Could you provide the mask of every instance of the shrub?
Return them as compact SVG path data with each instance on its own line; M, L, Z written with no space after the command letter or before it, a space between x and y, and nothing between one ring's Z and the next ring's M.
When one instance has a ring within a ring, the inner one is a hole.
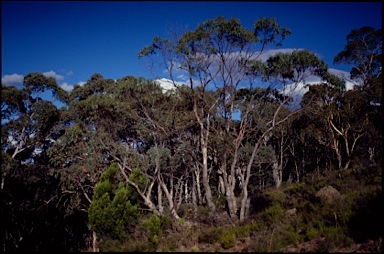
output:
M306 240L310 240L316 237L321 234L320 233L319 230L315 228L311 225L309 225L306 230L305 234L306 238Z
M124 242L113 240L106 240L101 243L100 247L100 251L103 252L151 252L156 250L156 246L146 241L128 241Z
M234 247L236 244L236 237L235 233L233 229L226 229L228 230L223 230L225 231L221 234L220 239L221 246L225 249L228 249Z
M208 206L201 206L203 207L199 207L197 213L199 218L200 217L205 217L209 215L210 209Z
M102 174L100 181L96 186L94 190L94 196L88 212L88 216L91 227L98 235L99 237L103 238L122 239L127 236L126 229L133 226L140 215L137 204L133 205L130 200L131 189L124 184L117 184L116 178L117 166L114 162L107 171Z
M286 194L282 191L279 189L274 189L276 188L272 189L267 192L266 193L267 197L269 197L273 204L277 202L281 204L283 204L286 197Z
M242 238L243 237L248 237L250 234L251 230L251 226L249 223L248 225L238 226L237 225L234 229L233 227L234 234L235 232L236 237Z
M223 231L221 227L216 227L214 228L210 228L201 232L198 238L198 242L201 243L205 243L212 244L218 241L219 241L222 231Z
M155 214L153 214L150 218L143 220L142 225L142 226L147 232L149 241L155 244L159 243L158 242L158 235L161 229L162 223L162 219L158 216Z
M299 234L299 233L292 231L286 231L286 232L283 236L282 242L282 246L284 247L297 242L301 238Z
M271 223L277 220L279 220L283 218L284 216L284 210L279 203L275 203L273 206L269 207L265 210L264 214L263 214L266 221Z

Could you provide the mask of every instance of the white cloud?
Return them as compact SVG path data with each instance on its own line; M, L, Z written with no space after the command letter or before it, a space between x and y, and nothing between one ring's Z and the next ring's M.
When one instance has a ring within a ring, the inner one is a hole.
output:
M289 95L293 98L293 102L290 103L290 107L293 108L300 108L300 103L303 96L309 89L308 87L304 87L304 84L311 85L315 85L321 83L322 81L320 77L312 75L311 75L306 78L305 83L301 82L296 84L290 84L285 87L282 94ZM348 81L349 77L349 73L341 70L333 69L327 69L330 73L335 75L342 79L346 80L346 90L350 90L353 89L354 85L352 82Z
M65 90L65 91L70 92L72 91L74 87L73 85L69 85L69 84L65 82L66 83L64 83L59 86ZM77 85L82 86L87 82L85 82L81 81L77 83Z
M345 71L335 69L331 68L328 69L329 73L333 74L339 77L339 78L343 78L346 82L346 90L350 90L354 88L355 83L351 82L350 79L350 73Z
M65 90L65 91L70 92L73 90L73 86L68 84L69 83L64 82L66 83L61 84L60 87Z
M13 85L22 84L24 79L24 76L19 74L14 73L14 74L9 75L5 75L1 80L2 84L9 85Z
M178 81L179 80L183 80L184 81L188 80L188 76L185 75L185 74L181 74L177 76Z
M68 71L66 75L68 76L72 76L73 75L73 71L69 71L69 73Z
M301 48L287 48L285 49L272 49L263 51L259 58L259 60L263 61L264 62L270 58L272 56L276 55L278 53L282 53L287 54L291 53L296 50L304 50ZM259 53L254 54L257 56L258 54Z
M184 84L181 82L174 82L173 84L172 80L167 79L165 78L161 78L163 79L158 79L154 81L156 82L162 87L164 92L166 92L166 91L175 89L175 85L178 86L180 86Z
M307 74L302 82L294 84L289 84L284 88L283 93L291 95L294 99L294 103L300 103L302 97L309 89L303 85L308 83L309 85L318 84L322 81L320 77L313 75ZM244 58L254 59L258 56L258 60L265 62L268 58L277 54L278 53L285 53L289 54L297 50L305 50L302 48L287 48L285 49L278 49L264 50L259 57L259 52L255 52L251 55L245 56L247 55L242 54ZM176 78L175 84L176 83L182 84L183 81L188 83L188 75L187 71L179 69L180 64L174 61L174 75ZM330 68L329 72L339 77L344 79L346 82L346 89L348 90L353 89L354 83L350 82L350 76L348 72ZM155 80L166 90L173 89L174 86L171 80L164 78ZM239 58L240 54L239 52L233 52L229 54L227 59L229 64ZM218 68L218 66L214 59L210 59L211 62L210 67L211 72L214 73ZM197 80L193 80L193 86L195 87L199 85L199 83ZM164 69L163 73L168 73L168 71Z
M56 81L56 82L60 81L64 79L64 76L58 74L57 75L55 71L52 70L48 72L44 72L43 75L47 77L53 77Z

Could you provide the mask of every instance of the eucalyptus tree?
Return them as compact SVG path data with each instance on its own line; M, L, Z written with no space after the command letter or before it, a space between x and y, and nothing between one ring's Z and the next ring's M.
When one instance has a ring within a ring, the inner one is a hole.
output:
M69 108L63 117L62 122L65 132L63 136L53 144L49 151L50 161L53 169L52 174L60 178L63 190L67 197L62 199L69 201L67 208L69 213L76 211L80 211L87 212L91 199L94 187L103 171L109 166L108 161L110 160L97 139L97 131L101 126L110 124L111 120L107 116L117 117L119 112L114 110L119 107L113 99L105 95L107 89L115 83L110 79L104 79L101 74L94 73L84 86L76 85L70 94Z
M179 130L178 126L179 122L182 118L177 118L176 115L181 116L175 107L172 94L165 94L160 86L154 82L150 81L144 81L138 84L133 84L121 94L116 95L125 101L129 101L131 108L130 114L135 118L135 123L133 127L136 133L136 140L145 146L138 154L142 157L143 162L139 168L148 179L148 188L145 195L138 187L137 189L152 209L158 213L162 213L162 194L166 197L170 212L175 219L180 219L176 211L174 185L175 180L176 185L180 185L184 174L184 170L173 169L179 165L172 164L173 157L178 140L174 137L174 133ZM133 170L131 163L126 163L127 156L119 158L119 165L123 173L127 175L126 180ZM151 197L152 189L157 185L158 199L156 200L161 203L156 205ZM176 175L179 171L181 175Z
M139 53L139 57L147 56L151 59L153 55L160 53L161 61L175 85L177 75L181 73L187 75L187 86L194 90L191 101L195 118L199 126L199 133L202 170L202 176L206 202L212 212L216 209L212 199L212 193L209 181L209 167L208 163L209 137L212 130L211 125L211 119L216 113L219 104L224 105L221 117L223 117L225 126L224 142L228 141L234 109L234 98L235 92L242 84L247 72L247 62L258 57L265 46L289 35L290 31L286 28L280 27L274 19L261 19L254 23L254 29L248 29L243 27L238 19L232 18L227 20L222 16L199 24L195 30L185 32L170 39L155 37L151 45L143 48ZM235 181L228 181L227 173L226 158L228 151L227 147L223 145L222 158L223 165L220 170L224 181L228 203L232 204L234 200L233 190ZM235 211L230 208L231 217L235 216ZM257 42L261 41L260 49L257 48ZM235 175L234 168L230 174Z
M344 49L335 56L334 61L335 64L346 64L352 67L350 74L351 81L354 81L358 87L366 88L372 85L372 80L379 77L382 72L382 29L375 29L368 26L357 29L353 29L346 37L347 43Z
M252 129L258 133L253 144L252 152L245 167L238 171L242 180L242 197L240 213L240 220L246 219L246 211L249 202L248 197L248 187L254 161L257 154L263 146L268 146L268 143L277 127L286 121L301 110L291 111L287 110L288 104L299 90L298 89L300 84L305 84L305 80L311 75L318 76L324 78L327 72L327 65L315 54L307 50L295 50L290 53L278 53L268 58L265 63L258 61L252 61L248 68L250 75L264 75L262 80L268 84L266 92L262 93L262 103L256 101L258 100L251 99L242 115L241 121L246 123L246 120L253 124ZM273 159L272 174L276 187L280 186L282 180L283 172L282 163L278 163L277 159L284 154L280 153ZM242 141L243 136L239 135L237 140ZM247 120L251 117L252 121Z
M308 92L304 96L304 102L310 98L314 101L307 108L307 116L312 117L314 121L318 121L317 130L317 140L319 144L325 146L333 151L336 157L337 168L345 170L349 168L352 160L358 149L363 152L358 156L362 157L367 156L372 160L374 156L377 145L373 140L380 140L382 136L380 126L376 120L381 114L381 58L382 44L381 29L377 30L370 27L364 27L362 28L353 30L347 37L347 44L344 50L337 55L333 61L337 64L343 63L351 66L350 79L337 77L333 75L328 74L325 83L310 87ZM355 85L352 90L346 90L345 81L352 81ZM371 138L376 135L375 139ZM364 145L365 149L361 149Z
M24 75L23 86L19 89L13 86L2 85L2 124L1 141L2 157L1 162L2 174L1 191L2 195L3 227L4 231L2 247L4 251L21 250L33 250L37 251L54 250L60 248L66 248L70 249L69 234L75 233L70 226L65 224L63 213L56 206L57 196L61 194L58 185L58 181L49 175L49 168L47 151L52 145L63 133L59 125L60 120L66 107L58 109L54 101L59 101L65 105L68 99L68 93L58 86L54 78L49 78L40 73L35 72ZM51 100L47 99L47 94L51 94ZM64 246L66 241L69 246ZM60 228L55 230L56 225Z
M376 29L366 26L358 29L354 29L346 36L347 43L344 49L335 56L334 61L335 64L348 64L351 68L350 75L350 79L355 85L354 89L358 90L357 94L359 98L357 101L365 100L365 108L368 115L369 125L373 127L364 135L363 139L365 139L367 144L376 144L374 145L368 145L366 149L370 155L371 158L376 157L380 154L380 145L376 146L382 138L382 131L383 127L381 119L382 117L382 29Z
M199 133L200 143L198 149L201 154L203 182L206 201L212 212L215 210L209 180L209 158L221 153L221 159L217 161L216 170L221 177L219 183L223 184L228 207L230 218L237 218L237 205L234 191L239 179L241 179L243 201L241 207L240 220L244 219L249 180L255 157L262 145L267 142L272 129L288 118L280 115L290 98L288 92L282 93L278 92L288 88L288 81L294 82L294 88L310 74L323 75L327 67L319 58L309 51L295 51L290 54L278 54L272 57L266 62L261 61L262 52L269 46L277 46L290 34L290 30L279 25L274 18L261 18L255 22L253 29L244 28L238 19L232 18L227 20L223 17L219 17L213 20L208 20L198 25L195 30L189 31L170 39L155 37L151 45L143 48L139 53L139 57L148 56L150 61L156 61L157 55L177 89L177 76L183 74L187 76L186 84L193 91L191 99L196 121L199 126ZM239 150L248 136L256 133L262 133L255 139L250 156L245 167L239 169L238 160ZM251 88L250 96L243 103L240 119L235 119L238 110L237 94L243 88ZM258 111L266 116L261 120L248 120ZM220 151L212 150L211 136L216 131L222 135L215 135L215 145ZM259 85L262 81L266 91L253 91L252 86Z
M125 108L107 94L109 88L114 85L114 80L104 78L101 74L95 73L90 78L84 86L76 85L69 95L69 100L68 109L63 113L60 124L64 132L62 136L52 145L48 152L51 170L51 174L60 180L61 195L58 198L57 205L63 209L67 216L75 214L81 214L85 217L83 224L89 227L88 220L88 209L92 201L93 190L101 175L109 166L111 159L97 138L102 127L110 125L114 117L118 117ZM88 231L88 238L96 237L94 232Z

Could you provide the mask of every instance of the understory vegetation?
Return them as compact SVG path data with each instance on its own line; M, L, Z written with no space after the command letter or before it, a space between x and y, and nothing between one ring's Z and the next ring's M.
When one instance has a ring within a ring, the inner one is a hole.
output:
M253 23L253 29L243 27L238 19L219 17L197 25L196 30L170 33L170 38L154 37L153 41L139 52L138 57L157 70L151 71L168 75L167 89L157 80L128 76L113 80L95 72L84 85L76 84L70 92L63 90L54 79L37 72L25 75L22 89L2 84L1 181L2 207L2 251L113 251L142 252L146 251L211 252L227 251L260 252L326 252L364 251L381 252L382 238L382 32L369 27L357 28L347 35L347 45L334 59L335 64L346 64L352 67L348 78L335 75L318 55L308 50L276 51L291 33L290 29L278 24L274 18L261 18ZM265 60L263 53L270 49L276 52ZM308 79L318 79L318 83L306 83ZM45 99L48 92L52 92L52 100ZM353 83L353 89L347 89L347 82ZM65 106L57 108L58 101Z
M252 198L253 207L247 220L243 222L231 223L228 218L224 209L216 211L216 215L209 216L204 206L199 207L200 216L195 220L188 212L188 205L181 220L177 222L172 221L171 215L158 216L149 214L136 221L135 230L127 237L117 240L101 240L100 245L100 251L127 252L226 252L280 252L286 250L288 246L296 245L316 239L322 239L311 247L309 252L338 252L350 246L372 241L366 252L382 252L382 216L383 210L382 197L382 168L372 165L367 168L359 166L353 168L351 172L333 173L329 172L325 175L319 176L311 173L298 183L285 184L278 190L274 188L268 188ZM333 186L340 191L342 198L331 204L316 197L316 193L325 186ZM303 248L291 249L291 252L301 252ZM293 214L286 212L295 209Z

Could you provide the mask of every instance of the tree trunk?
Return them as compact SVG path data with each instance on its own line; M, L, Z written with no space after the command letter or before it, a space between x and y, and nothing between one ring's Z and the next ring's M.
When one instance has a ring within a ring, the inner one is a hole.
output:
M347 170L349 167L350 163L350 159L349 158L344 167L344 170Z
M160 213L163 213L164 209L162 203L162 195L163 197L162 189L160 184L158 184L158 208Z
M243 197L241 201L240 216L240 221L242 222L247 218L246 215L247 206L248 194L247 188L243 188Z
M215 212L215 206L212 200L212 195L209 183L208 166L208 140L210 128L210 123L209 119L210 117L209 113L205 115L203 111L204 116L207 120L205 124L202 121L198 113L197 99L195 96L193 99L194 106L193 104L193 110L197 121L200 127L200 146L203 158L202 165L202 176L203 186L205 193L205 197L206 201L211 213ZM192 80L191 83L192 85Z
M184 192L185 196L185 203L188 203L189 201L189 196L188 185L188 181L186 181L185 184L185 194Z
M159 182L161 186L166 198L167 198L172 217L177 220L180 220L180 218L177 213L175 207L173 200L173 195L172 197L166 185L162 179L159 179Z
M196 186L195 175L192 171L192 190L191 197L192 195L193 212L193 218L196 219L197 217L197 212L198 208L197 203L196 190Z
M200 171L198 167L196 166L195 174L196 178L196 188L198 196L197 195L198 199L198 204L201 205L202 205L202 197L200 181L200 174L199 170Z
M233 219L237 220L237 205L236 198L233 191L227 190L226 193L226 199L228 207L228 212L231 219Z
M202 146L203 162L202 175L203 185L205 193L205 197L206 201L211 213L215 212L215 206L212 200L212 195L209 183L208 168L208 153L207 144L206 144L202 133L201 137L202 135Z
M275 183L275 187L278 188L281 186L282 180L282 168L281 170L282 165L278 165L280 164L276 161L275 161L272 166L273 178Z
M225 189L223 177L222 175L219 175L219 183L218 190L219 194L220 194L224 195L225 193Z
M154 181L151 182L149 186L146 194L141 190L137 184L131 181L125 172L125 168L126 166L119 163L118 164L118 165L123 176L128 183L135 188L138 193L142 198L144 202L145 205L153 212L157 215L161 215L161 213L157 210L156 206L151 200L151 195L152 189L154 185Z
M182 202L183 198L183 186L182 179L180 179L179 189L180 191L178 193L178 197L176 205L176 211L180 209L179 208Z
M93 231L92 234L92 244L93 252L99 252L99 248L97 246L97 236L95 231Z

